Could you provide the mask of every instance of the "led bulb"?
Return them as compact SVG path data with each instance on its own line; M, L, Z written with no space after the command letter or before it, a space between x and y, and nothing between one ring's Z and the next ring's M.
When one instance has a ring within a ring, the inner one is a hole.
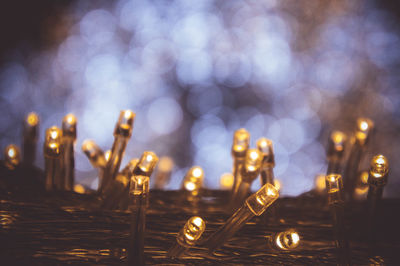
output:
M205 231L206 225L204 221L201 217L195 216L189 219L186 223L183 228L180 232L177 237L178 242L182 245L186 245L193 246L203 233Z
M278 233L273 239L275 247L281 250L287 251L288 250L293 250L297 248L299 246L300 242L300 237L298 233L293 229Z
M134 175L131 177L130 184L130 194L135 196L139 196L143 195L144 196L148 194L149 192L149 178L148 176L138 175Z
M68 114L63 118L62 125L62 131L63 137L66 137L71 138L75 140L76 138L76 130L77 118L72 114Z
M106 161L105 156L102 150L101 149L94 141L90 140L85 140L82 145L82 150L89 159L89 160L94 167L98 167L103 168L105 167L107 162Z
M137 164L136 169L133 171L138 171L137 174L139 174L139 173L150 177L157 164L158 160L158 158L156 154L150 151L144 151L138 163Z
M118 135L126 137L131 137L133 127L133 123L135 118L135 113L134 113L130 110L125 110L120 112L120 115L114 131L114 136Z
M373 130L374 124L370 119L366 118L360 118L358 119L357 120L357 126L355 134L356 141L361 145L365 145L368 141L372 130Z
M15 145L13 144L11 144L7 146L4 151L4 159L6 167L11 170L15 169L20 163L20 161L21 161L19 148Z
M371 161L368 181L370 185L379 186L383 186L387 183L387 179L389 168L389 164L387 159L382 155L378 155L374 157Z
M107 162L108 162L111 156L111 150L107 150L104 154L104 157Z
M262 153L263 157L263 164L264 166L273 167L275 166L274 152L273 149L273 142L270 140L266 138L260 138L257 142L257 149Z
M26 124L30 126L37 126L39 122L39 118L38 116L35 112L31 112L27 115L26 120Z
M327 175L325 180L326 182L326 188L328 195L328 202L329 204L342 203L343 201L342 197L343 189L342 176L339 174L329 174L331 175Z
M24 127L24 137L30 138L32 139L36 139L38 134L38 130L39 122L40 121L38 115L34 112L32 112L28 114L25 120Z
M329 137L328 149L327 153L328 159L339 159L343 156L345 145L346 140L346 136L343 132L339 131L334 131L333 133L332 131L330 138Z
M316 176L315 181L315 188L317 192L321 193L325 191L326 187L326 176L322 174L320 174Z
M263 157L262 153L259 150L255 149L248 149L246 153L245 164L242 170L242 178L244 182L251 183L258 175L261 168Z
M250 135L248 131L246 129L242 128L240 129L235 131L233 140L232 151L233 156L238 157L244 157L249 146Z
M57 157L60 155L61 149L61 142L62 132L58 127L54 126L52 127L47 129L46 132L44 147L44 152L45 156L53 157Z
M246 204L253 214L258 216L262 214L279 196L279 192L278 191L275 187L274 185L267 183L262 187L255 193L250 196L246 199Z
M234 176L230 173L224 173L220 178L220 185L221 189L228 190L232 188L234 181Z
M193 166L195 167L190 168L188 172L187 172L183 182L183 188L188 191L192 193L192 195L198 195L202 186L204 177L204 173L202 168L197 166Z

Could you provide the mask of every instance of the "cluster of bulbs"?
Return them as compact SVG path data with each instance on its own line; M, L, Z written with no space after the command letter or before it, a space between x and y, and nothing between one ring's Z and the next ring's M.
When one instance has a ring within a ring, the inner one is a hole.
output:
M82 150L99 174L99 187L97 191L92 191L79 185L74 185L74 146L77 133L76 129L77 119L70 113L63 118L61 129L55 126L46 129L44 146L45 166L45 187L46 191L59 190L93 193L99 198L101 209L110 209L129 210L131 214L131 224L128 260L134 264L144 264L144 241L146 212L149 196L149 180L159 160L155 152L145 151L140 158L132 158L120 172L120 166L128 142L132 134L135 113L127 109L120 113L114 132L114 141L110 152L105 152L92 140L83 141ZM191 217L177 234L176 242L168 252L168 256L173 258L182 256L187 250L195 246L205 247L212 253L221 246L251 219L255 216L260 216L270 207L269 216L277 216L272 205L279 198L279 186L274 177L275 160L272 141L263 137L257 141L257 149L249 148L250 133L244 129L238 129L234 134L231 152L233 159L233 173L224 177L232 183L228 212L233 213L227 221L215 232L205 239L201 239L207 223L199 216ZM355 200L355 191L368 184L368 198L370 205L370 229L373 230L375 213L383 192L383 188L387 181L389 165L387 159L382 155L373 156L369 172L357 173L373 128L373 121L362 118L357 121L356 131L350 140L351 150L347 150L347 137L343 132L335 131L330 136L327 152L328 165L327 174L317 178L317 184L325 182L327 200L332 213L336 244L343 263L348 263L349 258L344 217L345 200ZM39 117L34 113L29 113L24 124L23 151L23 161L25 165L32 165L35 159L37 139L39 127ZM200 200L204 177L204 171L200 166L194 166L187 171L182 183L182 189L189 203ZM288 251L297 248L300 242L300 236L293 228L267 237L269 246L279 251ZM168 181L174 163L169 157L162 157L159 163L155 187L161 189ZM11 170L17 168L21 161L19 148L15 145L8 145L5 150L4 165ZM250 195L251 184L259 175L262 186L256 193Z

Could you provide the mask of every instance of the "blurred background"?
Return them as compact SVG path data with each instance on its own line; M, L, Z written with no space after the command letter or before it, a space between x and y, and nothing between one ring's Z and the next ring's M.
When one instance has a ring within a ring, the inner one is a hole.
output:
M273 139L276 156L275 174L282 184L282 194L294 196L311 189L316 175L326 171L325 147L331 130L341 130L350 134L358 117L370 117L378 128L362 166L366 169L373 154L381 153L388 157L391 164L391 173L385 191L386 196L397 197L400 190L400 165L396 162L400 157L400 89L400 37L398 28L400 7L393 1L316 1L255 1L250 0L218 1L161 1L24 1L18 0L0 4L0 122L0 146L3 150L8 143L21 144L22 121L28 112L35 111L41 116L41 132L37 165L43 167L42 148L45 128L61 124L62 116L73 112L78 118L78 132L76 162L77 182L96 187L96 173L80 149L83 140L92 139L105 150L110 149L113 141L113 131L120 110L130 108L136 113L133 135L128 145L123 164L133 157L139 157L144 150L153 150L160 156L169 156L176 162L169 189L178 189L185 172L192 164L204 167L206 187L219 188L219 179L222 174L230 171L232 166L230 151L233 132L242 126L251 133L251 146L261 137ZM259 181L255 181L254 188L259 187Z

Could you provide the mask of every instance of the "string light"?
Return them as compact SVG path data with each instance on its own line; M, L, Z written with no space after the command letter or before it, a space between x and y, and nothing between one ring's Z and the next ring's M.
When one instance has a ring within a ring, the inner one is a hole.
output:
M275 234L271 237L269 237L269 246L274 249L276 250L283 251L290 251L294 250L299 247L300 241L300 237L297 231L293 229L289 229L289 230L281 232Z
M21 161L19 148L15 145L13 144L11 144L7 146L4 151L4 163L7 168L11 170L14 170L19 165Z
M243 165L247 150L249 146L250 136L250 134L246 129L242 128L237 130L234 133L233 142L231 150L232 155L233 159L233 169L234 183L232 187L233 191L237 186L237 183L239 183L241 179L241 169Z
M264 138L260 138L257 142L257 146L258 150L262 153L263 157L262 162L260 177L261 177L261 185L265 185L267 183L274 184L274 176L273 169L275 165L274 153L273 148L273 144L271 140Z
M130 200L129 205L129 209L131 213L131 221L130 236L128 250L128 265L144 265L144 238L145 230L146 210L148 205L149 183L149 177L141 175L132 175L130 182L129 196Z
M259 150L255 149L248 149L246 153L245 161L244 165L241 169L241 177L236 184L236 186L233 191L232 197L231 204L232 209L235 209L242 204L244 200L248 195L250 191L251 184L257 177L260 171L263 158L263 154Z
M62 132L63 154L62 153L63 161L63 175L65 183L64 184L64 190L73 190L75 176L74 175L75 168L74 147L77 135L76 127L77 121L76 117L72 114L68 114L63 118L62 125Z
M369 188L367 198L369 206L369 217L368 221L369 233L371 244L374 240L375 236L375 227L377 216L376 214L379 207L379 204L382 198L384 186L386 185L388 179L389 167L389 163L386 157L382 155L377 155L372 158L370 165L368 180Z
M341 264L345 265L349 265L350 257L348 253L349 251L349 246L346 234L344 218L344 212L343 189L343 185L342 178L340 174L331 174L326 176L326 187L328 198L328 204L330 208L332 215L333 226L334 230L335 242L336 247L339 253L339 260Z
M369 188L368 177L369 179L369 172L367 171L363 171L359 174L359 178L358 178L356 187L354 193L354 198L358 200L365 199L367 195Z
M37 140L39 132L39 117L36 113L32 112L27 115L27 116L24 121L23 128L23 146L22 144L23 152L23 160L24 164L28 166L32 166L35 160L36 154L37 144Z
M192 196L198 196L202 187L203 183L204 176L204 172L202 168L198 166L194 166L188 170L185 176L182 184L182 188L186 191Z
M44 147L45 167L45 184L46 190L50 191L55 188L62 189L63 180L61 171L62 167L62 160L61 156L62 148L62 144L61 140L62 136L62 131L58 127L54 126L46 130Z
M178 233L176 238L176 242L168 252L168 257L174 258L178 258L187 250L194 246L198 241L202 235L205 230L206 226L205 221L201 217L195 216L189 219L184 226Z
M276 201L279 196L279 192L277 190L274 186L270 184L266 184L255 193L248 197L242 206L227 220L225 224L221 226L218 230L207 239L205 244L208 248L210 252L214 252L216 249L222 245L230 238L247 222L254 216L260 216L272 203Z
M133 172L136 175L142 175L150 177L154 170L158 162L158 158L156 154L153 152L149 151L145 151L142 155Z
M155 179L154 188L157 189L162 189L169 183L172 171L174 166L174 162L171 158L167 156L164 156L160 158L157 168L157 171Z
M111 180L114 180L119 170L120 165L124 154L127 143L131 136L132 132L135 115L132 111L126 110L121 112L119 118L114 131L114 140L113 145L111 151L110 159L107 161L107 165L104 171L102 182L100 186L101 193L109 184Z
M234 182L234 176L230 173L225 173L221 175L220 180L220 188L223 190L231 190Z
M327 153L328 165L327 174L341 173L341 162L343 158L344 152L345 150L346 136L343 132L339 131L333 131L329 139Z
M346 166L344 178L346 193L347 197L352 201L354 194L354 190L356 186L357 178L359 169L359 165L362 158L367 145L370 141L372 132L374 127L374 123L370 119L366 118L359 118L357 120L355 132L352 141L353 144L350 153Z

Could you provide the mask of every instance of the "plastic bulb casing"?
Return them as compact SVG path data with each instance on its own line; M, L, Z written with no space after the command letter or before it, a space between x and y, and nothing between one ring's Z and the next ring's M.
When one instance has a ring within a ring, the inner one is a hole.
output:
M374 157L371 161L369 173L368 182L370 185L375 186L382 187L382 186L386 185L388 176L389 168L389 163L385 156L382 155L378 155Z
M149 191L149 178L148 176L138 175L132 175L130 181L129 194L131 199L130 208L136 208L142 206L145 201L144 206L147 206L147 202Z
M355 140L359 145L364 146L367 144L370 138L371 132L372 131L374 127L374 123L370 119L366 118L360 118L358 119L357 120L357 125L355 133Z
M114 131L114 136L121 136L125 137L130 138L132 133L134 120L135 118L135 113L130 110L124 110L120 112L120 115Z
M11 170L15 169L20 163L21 161L20 151L18 147L16 145L12 144L11 144L7 146L4 151L4 159L6 167Z
M138 174L144 175L150 177L156 166L158 161L158 159L157 155L153 152L149 151L145 151L142 155L134 170L134 174L140 175Z
M343 191L343 187L342 176L339 174L331 174L326 176L325 181L326 179L326 189L328 196L328 203L331 204L339 204L343 203L343 197L342 195Z
M205 222L204 221L201 217L195 216L189 219L184 226L177 236L177 242L181 245L187 247L194 246L195 244L199 239L205 230L206 226Z
M85 140L82 145L82 150L84 153L88 158L93 167L102 169L106 167L107 162L104 154L100 147L93 141L91 140Z
M54 126L52 126L46 130L46 133L44 147L44 155L47 157L57 157L60 155L61 151L61 144L62 132L58 127Z
M77 118L72 114L67 114L63 119L62 123L62 127L63 137L65 138L69 138L73 140L76 140L77 133L76 128L77 122Z
M260 138L257 142L257 148L262 154L263 158L262 163L262 167L274 167L275 165L275 160L273 146L273 142L270 140L266 138Z
M279 195L279 193L275 186L271 184L267 183L255 193L250 196L246 199L245 203L250 210L254 215L260 216L274 201L278 199Z
M245 163L243 168L242 169L242 178L244 182L251 183L258 175L261 169L261 165L263 160L263 156L261 152L259 150L255 149L248 149L246 153Z
M193 166L195 167L190 168L186 174L182 185L183 189L189 192L194 196L198 195L203 184L204 174L204 172L202 168L198 166Z
M284 231L277 234L272 238L273 244L277 249L285 251L292 250L296 249L299 246L300 242L300 237L298 233L293 229L289 229L291 230Z
M343 132L339 131L336 131L332 132L329 139L328 146L327 154L328 160L340 160L343 156L345 148L345 145L347 137L346 136Z
M244 157L249 146L250 134L246 129L242 128L237 130L236 130L234 134L232 148L232 155L235 157Z

